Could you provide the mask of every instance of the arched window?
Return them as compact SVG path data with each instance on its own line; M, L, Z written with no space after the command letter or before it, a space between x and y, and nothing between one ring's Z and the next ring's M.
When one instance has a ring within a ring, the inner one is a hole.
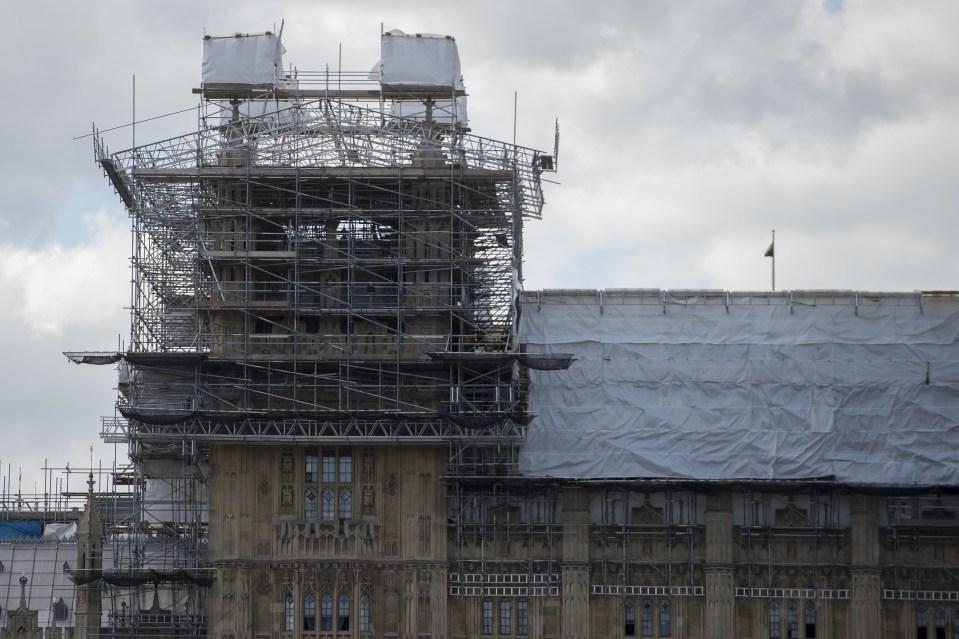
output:
M522 636L528 635L528 603L525 598L518 601L517 616L517 635Z
M350 597L344 593L339 596L338 605L337 626L338 632L348 632L350 629Z
M787 612L787 639L798 639L798 610L796 602L792 601L788 603Z
M320 611L320 630L326 632L332 631L333 627L333 599L332 595L328 593L324 593L321 598Z
M935 639L946 639L946 613L943 607L940 606L935 609Z
M774 601L769 604L769 635L770 639L781 639L780 624L780 610L777 602Z
M365 594L360 597L360 605L359 620L360 626L359 628L360 632L371 632L371 605L369 596Z
M290 632L294 631L294 600L292 594L287 594L287 595L284 601L284 630Z
M315 618L316 616L316 609L315 598L313 594L309 593L304 596L303 621L303 630L306 631L312 632L316 630Z
M671 637L671 625L670 606L669 602L664 600L660 605L660 620L659 637Z
M644 599L642 606L642 637L653 637L653 613L651 601L648 599Z
M624 602L624 636L629 637L634 637L635 633L636 617L635 600L631 598L627 598Z
M816 610L814 602L807 602L805 609L805 635L806 639L816 639Z

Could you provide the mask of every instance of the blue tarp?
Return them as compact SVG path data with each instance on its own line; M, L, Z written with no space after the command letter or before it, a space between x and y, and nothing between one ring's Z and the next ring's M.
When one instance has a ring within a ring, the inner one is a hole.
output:
M42 537L43 523L40 521L24 521L0 520L0 538Z

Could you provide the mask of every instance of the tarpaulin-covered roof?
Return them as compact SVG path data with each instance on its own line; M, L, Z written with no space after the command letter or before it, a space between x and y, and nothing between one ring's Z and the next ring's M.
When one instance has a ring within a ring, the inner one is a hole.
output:
M959 485L959 295L888 294L824 291L773 293L644 291L548 291L523 293L519 335L530 353L572 353L577 361L566 371L530 371L530 411L535 414L521 458L521 469L530 475L581 478L663 478L725 480L793 480L829 477L844 483L864 485Z

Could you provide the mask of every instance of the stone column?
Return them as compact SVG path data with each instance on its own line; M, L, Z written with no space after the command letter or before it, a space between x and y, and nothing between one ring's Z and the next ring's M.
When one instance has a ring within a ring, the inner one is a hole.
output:
M585 489L571 486L563 489L563 512L562 615L561 636L565 639L586 639L589 635L590 612L589 607L589 526L588 493Z
M854 495L852 509L852 549L850 607L850 626L852 639L866 639L880 636L881 602L879 556L879 522L877 498L863 495Z
M734 581L731 495L727 493L707 497L706 522L705 577L706 607L705 626L707 639L726 639L734 634Z
M431 635L433 639L446 639L449 626L448 607L448 567L438 565L433 568L431 580L431 622L432 630Z

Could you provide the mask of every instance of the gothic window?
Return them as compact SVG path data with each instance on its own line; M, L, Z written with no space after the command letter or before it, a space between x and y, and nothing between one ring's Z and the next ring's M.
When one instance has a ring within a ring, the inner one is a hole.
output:
M352 455L350 450L345 448L324 448L308 447L305 453L305 478L307 494L312 489L319 498L311 503L314 510L310 512L311 502L307 503L307 519L312 512L314 520L317 514L322 521L351 519L353 515L352 510Z
M318 502L317 498L317 494L315 486L308 486L305 490L304 496L305 498L305 516L308 521L315 521L317 517Z
M367 633L371 631L371 606L370 597L365 594L360 597L359 624L359 628L360 632Z
M653 610L651 601L647 599L643 601L642 620L642 637L653 637Z
M946 614L944 609L940 605L935 612L935 639L946 639Z
M337 627L339 632L348 632L350 629L350 597L346 594L340 594L338 601Z
M332 595L328 593L323 593L321 600L320 616L321 622L320 630L326 632L332 631L333 627L333 600Z
M787 639L798 639L798 611L796 602L793 601L788 603L787 612Z
M954 639L959 639L959 606L953 610L952 621L952 635Z
M668 601L663 601L660 606L660 620L659 637L671 637L671 626L670 605Z
M500 614L499 635L511 635L511 601L507 598L502 598L500 602Z
M303 630L305 631L312 632L316 630L316 614L315 599L314 595L311 593L305 595L304 599L303 616Z
M816 610L814 602L807 602L805 610L805 635L806 639L816 639Z
M489 598L484 598L482 606L482 635L492 635L493 631L493 601Z
M629 637L635 637L636 621L636 617L635 600L631 598L627 598L624 602L624 636Z
M321 513L322 519L326 521L333 520L335 517L335 507L333 489L331 488L323 488L321 495L322 508Z
M528 603L526 599L521 599L518 601L517 612L517 635L522 636L528 635Z
M774 601L769 604L769 639L781 639L780 628L780 612L778 603Z
M54 601L53 608L54 619L57 621L67 621L69 618L69 610L64 600L60 597L56 597Z
M339 517L342 519L352 519L352 493L351 488L342 487L339 489L338 502Z
M916 614L916 629L917 627L916 635L917 639L927 639L928 635L927 633L928 621L928 613L926 607L920 604L917 609Z
M290 632L294 631L294 602L292 594L288 594L285 599L284 604L284 630Z
M322 465L322 481L325 483L334 483L336 480L335 474L336 464L336 456L335 449L328 448L323 450Z

